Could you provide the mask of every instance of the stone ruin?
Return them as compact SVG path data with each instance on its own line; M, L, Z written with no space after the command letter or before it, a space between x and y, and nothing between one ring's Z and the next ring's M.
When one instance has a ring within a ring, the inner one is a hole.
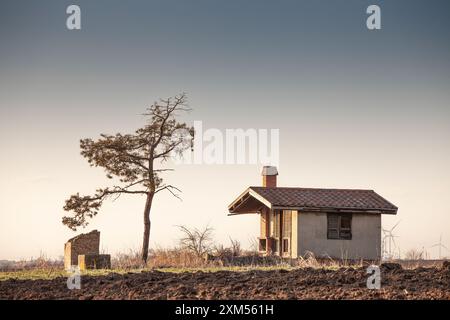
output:
M99 254L100 236L100 231L94 230L85 234L81 234L70 239L65 243L64 252L64 266L67 271L73 266L78 266L80 270L93 269L107 269L111 268L110 255L106 254Z

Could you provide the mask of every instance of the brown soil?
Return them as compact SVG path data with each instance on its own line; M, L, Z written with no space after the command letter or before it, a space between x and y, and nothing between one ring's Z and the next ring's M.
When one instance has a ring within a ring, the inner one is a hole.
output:
M381 270L381 290L369 290L366 286L367 277L366 268L342 268L336 271L331 270L306 268L289 271L284 270L235 272L227 271L210 272L176 273L152 271L138 273L118 274L114 273L104 276L82 276L82 288L78 290L67 290L66 278L58 278L51 280L14 280L0 281L0 299L443 299L450 300L450 265L437 268L419 268L407 271L398 266L383 266Z

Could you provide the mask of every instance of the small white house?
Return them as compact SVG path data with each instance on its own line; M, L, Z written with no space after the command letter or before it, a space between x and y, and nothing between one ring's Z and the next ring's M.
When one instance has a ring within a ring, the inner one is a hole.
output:
M260 225L259 248L260 252L266 255L273 254L288 258L296 258L312 252L316 257L330 257L336 259L355 259L376 260L381 258L381 214L396 214L398 208L372 190L348 189L333 189L282 187L277 187L276 179L278 174L276 167L264 167L262 172L263 178L263 187L249 187L234 201L227 207L231 215L246 214L251 213L260 215Z

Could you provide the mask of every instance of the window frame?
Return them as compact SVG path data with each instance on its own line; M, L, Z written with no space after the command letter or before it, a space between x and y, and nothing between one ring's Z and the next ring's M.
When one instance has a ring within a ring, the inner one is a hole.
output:
M332 240L352 240L352 213L327 213L327 239ZM342 221L349 221L349 227L343 227ZM337 223L336 227L332 226L333 219L337 219ZM333 235L333 231L335 235Z

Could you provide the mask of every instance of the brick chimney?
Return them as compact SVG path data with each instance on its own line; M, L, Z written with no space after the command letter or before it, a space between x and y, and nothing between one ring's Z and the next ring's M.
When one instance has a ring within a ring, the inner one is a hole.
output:
M277 178L278 172L276 167L274 166L264 166L262 170L263 183L263 187L277 187Z

